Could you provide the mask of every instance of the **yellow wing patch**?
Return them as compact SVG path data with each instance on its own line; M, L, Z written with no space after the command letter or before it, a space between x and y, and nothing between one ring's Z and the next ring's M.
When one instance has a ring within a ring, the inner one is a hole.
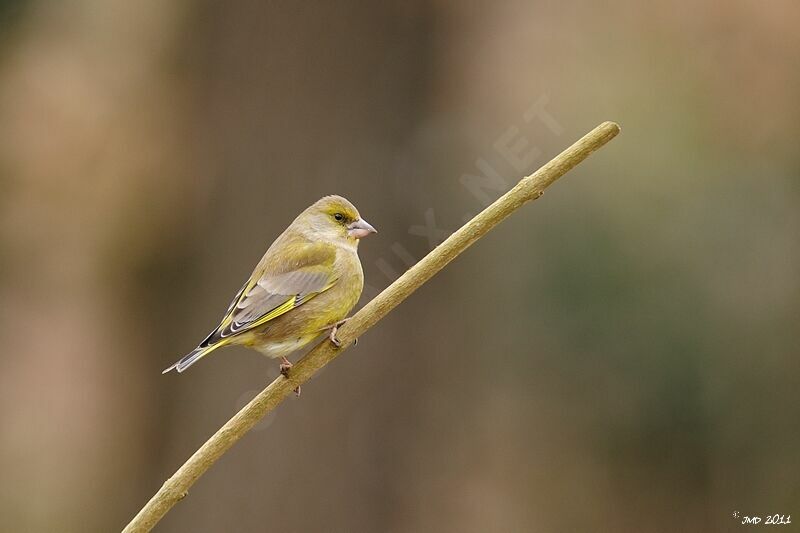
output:
M291 297L285 302L255 321L247 325L246 329L251 329L259 326L284 314L292 309L296 306L296 297Z

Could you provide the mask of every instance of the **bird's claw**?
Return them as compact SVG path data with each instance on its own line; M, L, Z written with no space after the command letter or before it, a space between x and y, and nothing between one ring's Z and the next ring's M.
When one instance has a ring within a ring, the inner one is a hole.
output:
M336 328L334 327L331 331L329 338L332 344L337 348L341 348L342 344L338 339L336 336Z
M339 327L349 320L349 318L345 318L331 326L331 330L329 336L331 343L337 348L341 348L342 344L340 340L336 337Z
M284 377L288 379L289 375L289 371L294 365L284 356L280 365L280 372ZM301 387L299 386L293 390L298 398L301 394Z

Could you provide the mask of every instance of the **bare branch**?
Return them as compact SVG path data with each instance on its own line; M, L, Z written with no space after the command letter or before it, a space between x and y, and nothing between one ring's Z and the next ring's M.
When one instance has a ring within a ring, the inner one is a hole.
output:
M312 377L318 370L332 361L358 338L468 247L523 205L541 196L547 187L617 135L620 130L616 123L606 122L597 127L533 174L522 179L518 184L459 229L361 309L340 329L338 337L343 347L338 349L326 338L293 366L288 377L279 376L221 428L176 471L124 529L123 533L148 532L180 500L186 495L189 488L236 442L298 387Z

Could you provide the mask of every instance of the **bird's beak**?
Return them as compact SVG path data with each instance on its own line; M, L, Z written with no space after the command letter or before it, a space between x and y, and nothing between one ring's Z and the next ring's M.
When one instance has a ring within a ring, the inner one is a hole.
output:
M353 222L347 226L348 231L348 235L356 239L360 239L365 237L373 233L377 233L376 229L366 221L362 219L360 219Z

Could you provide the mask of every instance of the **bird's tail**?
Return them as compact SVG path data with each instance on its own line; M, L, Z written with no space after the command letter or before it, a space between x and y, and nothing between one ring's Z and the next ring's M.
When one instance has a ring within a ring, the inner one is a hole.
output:
M214 350L226 344L225 342L220 342L215 344L204 346L199 346L191 352L163 371L162 374L169 372L174 369L179 373L184 371L196 362Z

